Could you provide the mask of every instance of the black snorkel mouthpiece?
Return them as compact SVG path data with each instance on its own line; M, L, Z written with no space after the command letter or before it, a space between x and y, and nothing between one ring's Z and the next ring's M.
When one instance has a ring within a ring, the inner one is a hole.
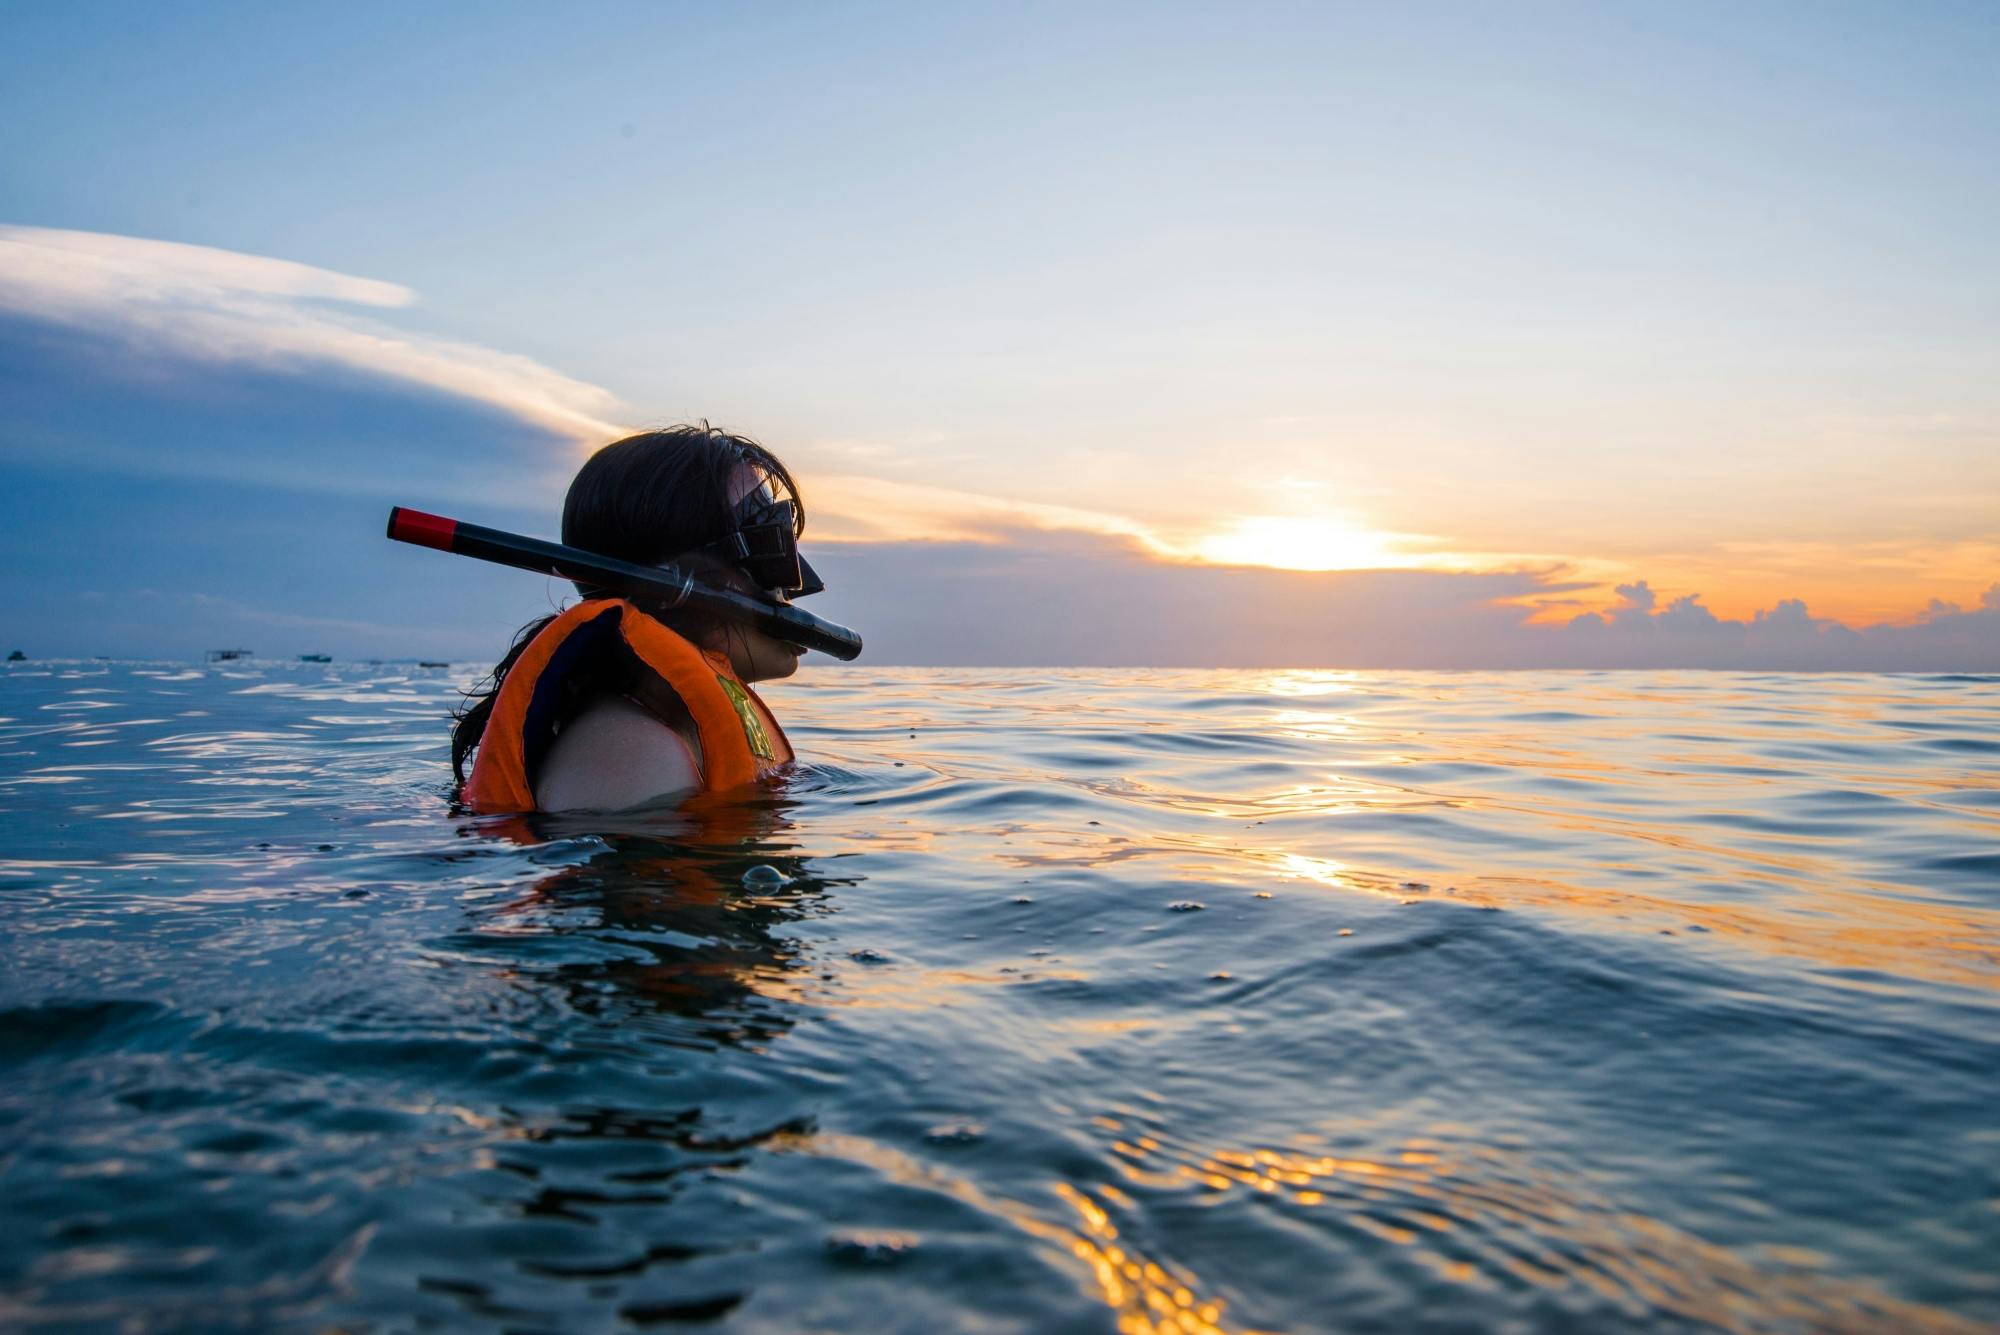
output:
M864 645L858 632L815 616L790 604L707 585L681 566L646 566L614 559L564 545L393 506L386 531L391 539L553 576L670 608L687 607L749 624L778 639L849 662L859 656Z

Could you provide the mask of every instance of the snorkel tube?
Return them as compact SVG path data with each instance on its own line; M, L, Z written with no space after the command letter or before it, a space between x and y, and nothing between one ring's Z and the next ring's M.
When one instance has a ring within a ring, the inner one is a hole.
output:
M823 620L794 606L704 584L678 566L646 566L610 558L568 546L399 507L392 507L386 531L391 539L557 577L638 598L668 609L687 607L750 624L776 638L844 660L855 659L862 651L862 637L851 629Z

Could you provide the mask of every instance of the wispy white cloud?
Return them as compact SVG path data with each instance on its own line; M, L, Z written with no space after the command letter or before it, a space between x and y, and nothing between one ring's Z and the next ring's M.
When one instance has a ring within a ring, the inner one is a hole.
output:
M1013 542L1023 533L1072 531L1128 539L1157 556L1166 551L1148 527L1128 517L1092 508L1027 502L944 487L849 473L814 476L807 484L814 539L835 542L880 541L1001 543Z
M602 442L621 431L612 421L620 406L610 393L521 356L401 329L347 309L386 310L410 307L416 297L408 288L289 261L207 247L98 233L0 225L0 309L118 339L136 351L187 360L287 369L333 366L421 386L486 404L576 442Z
M1547 573L1605 585L1630 574L1625 567L1547 553L1446 551L1443 540L1429 535L1380 532L1330 514L1248 515L1214 514L1198 522L1154 521L1087 506L1033 502L857 473L816 474L806 482L815 543L897 542L1035 545L1041 535L1073 534L1113 540L1137 556L1163 565L1309 571L1412 569L1459 573ZM1311 486L1284 479L1282 487Z

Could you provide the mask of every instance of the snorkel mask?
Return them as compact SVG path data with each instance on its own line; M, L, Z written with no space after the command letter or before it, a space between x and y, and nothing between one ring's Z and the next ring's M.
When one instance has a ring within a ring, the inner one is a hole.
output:
M798 551L799 509L796 501L782 492L783 482L768 475L737 503L732 513L733 530L722 538L693 549L718 556L740 569L759 588L794 600L823 591L827 587Z

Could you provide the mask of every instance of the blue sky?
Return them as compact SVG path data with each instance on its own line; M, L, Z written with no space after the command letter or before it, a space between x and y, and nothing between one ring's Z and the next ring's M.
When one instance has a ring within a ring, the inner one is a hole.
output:
M1397 643L1414 663L1548 661L1592 655L1560 623L1584 612L1631 619L1640 581L1663 609L1695 593L1742 630L1790 597L1856 630L1885 624L1868 661L2000 660L1976 635L2000 569L2000 292L1989 221L2000 212L2000 12L1987 5L1710 5L1476 6L422 6L29 6L10 16L0 67L0 224L23 230L0 256L0 458L13 578L0 595L0 633L36 653L184 653L235 639L267 651L476 656L548 601L541 582L385 547L378 512L399 501L546 532L591 431L704 416L766 439L801 472L854 583L827 596L898 662L971 653L941 568L1090 570L1042 589L1045 612L976 651L987 661L1189 661L1106 610L1106 596L1202 612L1183 642L1234 646L1216 661L1358 663ZM1205 600L1222 580L1341 607L1348 625L1227 624L1242 599ZM87 268L6 273L28 236L86 233ZM1726 661L1753 651L1688 625L1680 650L1633 640L1638 659ZM1807 664L1859 652L1833 635L1784 649ZM1364 586L1403 596L1358 622ZM248 542L284 517L291 547ZM119 237L205 248L120 251ZM89 599L122 608L117 635Z

